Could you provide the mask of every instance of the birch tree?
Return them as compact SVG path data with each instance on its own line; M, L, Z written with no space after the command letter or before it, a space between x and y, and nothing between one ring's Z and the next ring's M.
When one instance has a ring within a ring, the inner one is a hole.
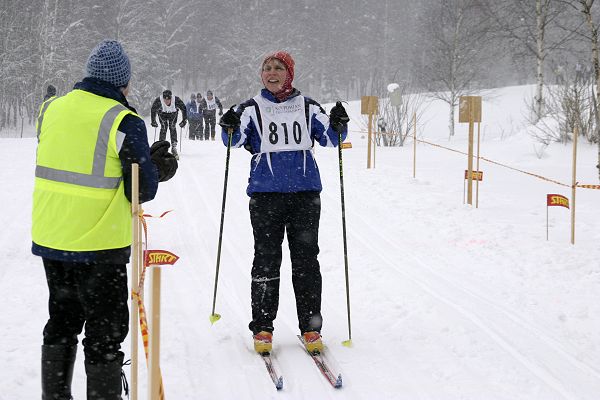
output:
M429 43L425 45L424 56L426 63L422 64L418 73L422 84L436 98L445 102L449 105L449 134L451 138L455 133L455 110L460 96L467 95L476 91L477 85L485 75L485 66L492 53L486 45L489 37L486 21L482 16L477 2L469 0L442 0L432 5L427 11L421 23Z
M532 122L536 124L544 114L545 63L548 55L553 52L561 49L573 38L574 34L560 29L560 20L566 11L566 7L562 0L506 0L502 1L488 0L485 9L494 25L495 34L510 41L519 47L535 60L535 69L536 87L532 107L533 111Z
M586 38L590 45L591 62L593 66L593 84L596 88L594 97L593 95L595 115L595 127L594 138L598 146L598 165L597 165L600 181L600 114L598 111L598 105L600 101L600 65L598 39L598 23L597 19L598 13L597 7L594 8L595 0L578 0L575 2L565 2L579 12L584 22L587 31L582 35Z

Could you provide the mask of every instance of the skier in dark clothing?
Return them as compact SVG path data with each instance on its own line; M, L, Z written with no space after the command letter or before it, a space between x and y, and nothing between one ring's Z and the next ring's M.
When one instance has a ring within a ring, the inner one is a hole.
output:
M204 128L204 136L205 140L209 140L209 135L211 140L215 140L216 109L219 108L219 116L223 115L223 108L221 103L218 97L214 96L212 91L208 89L206 98L200 101L200 106L203 112L205 125Z
M171 90L166 89L161 96L157 97L154 102L151 109L151 126L157 127L156 116L158 114L159 120L161 125L159 139L161 141L165 140L167 128L170 130L171 144L171 152L178 158L177 147L178 140L177 137L177 131L175 126L178 116L178 110L181 110L182 114L182 120L179 125L182 129L184 127L187 121L187 113L185 105L179 97L175 96L175 99L173 103Z
M48 85L46 89L46 93L43 100L44 102L52 97L56 96L57 92L56 88L52 85Z
M194 139L203 140L203 121L202 110L196 100L197 99L196 94L192 93L190 100L186 105L187 112L189 123L189 140L196 140Z
M49 293L48 309L49 318L44 328L41 361L42 399L72 399L71 388L79 334L85 329L85 337L82 342L87 380L87 399L121 400L122 368L124 357L121 346L128 333L128 305L127 265L130 257L131 233L131 202L132 163L139 164L139 201L151 201L157 193L158 183L169 179L176 173L177 161L168 151L169 142L158 142L149 148L145 123L127 102L131 69L128 57L119 42L107 40L102 42L92 50L86 65L86 77L64 96L51 98L42 104L36 124L38 139L32 213L32 254L42 257Z
M322 279L318 259L318 231L321 208L320 195L322 188L319 172L312 149L314 141L325 147L338 147L339 135L344 139L347 134L347 115L343 106L335 106L328 116L317 102L300 94L292 85L294 74L294 60L287 52L279 51L267 56L262 63L261 76L264 87L258 95L242 104L234 112L233 107L218 122L223 127L222 140L227 145L230 139L232 148L245 148L253 154L247 192L250 197L249 209L254 238L254 257L251 273L251 291L252 321L248 325L254 336L254 350L259 353L270 352L272 348L272 334L278 307L283 238L286 232L290 251L292 274L299 328L307 350L312 353L323 349L320 332L322 327L321 304Z

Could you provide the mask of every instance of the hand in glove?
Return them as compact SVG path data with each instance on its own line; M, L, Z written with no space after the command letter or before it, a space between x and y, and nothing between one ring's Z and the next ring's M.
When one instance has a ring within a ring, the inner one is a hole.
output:
M330 119L330 124L336 132L341 133L346 127L349 120L348 114L340 101L338 101L335 106L331 109L329 117Z
M169 141L164 140L162 141L158 141L153 144L150 149L151 159L157 167L159 172L159 182L165 182L172 178L175 174L178 167L178 163L174 155L168 152L170 145Z
M223 114L223 112L221 108L219 111L219 116L222 116Z
M186 125L187 121L186 119L184 120L182 120L179 125L182 129L185 125Z
M229 128L235 130L239 127L241 122L240 117L234 110L235 104L221 117L218 124L229 132Z
M152 121L151 124L152 127L158 127L158 123L156 121Z

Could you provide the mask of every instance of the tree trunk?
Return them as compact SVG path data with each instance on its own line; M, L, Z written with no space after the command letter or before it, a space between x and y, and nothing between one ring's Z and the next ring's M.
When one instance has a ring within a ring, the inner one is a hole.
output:
M542 2L544 0L536 0L536 43L537 47L536 52L536 62L537 66L536 71L536 92L534 100L534 124L537 123L543 114L543 103L544 105L543 97L544 75L543 69L545 56L544 40L545 34L545 25L548 6L543 7Z
M588 26L590 33L592 49L592 60L594 68L594 82L596 86L595 100L595 104L599 104L600 100L600 66L598 42L598 29L593 20L591 10L595 0L580 0L580 2L587 26ZM594 135L597 141L598 147L598 162L597 166L600 180L600 115L595 109L595 120Z
M455 132L454 120L455 114L455 106L453 102L451 102L450 105L450 110L449 125L450 137L453 137ZM452 98L454 98L453 95Z

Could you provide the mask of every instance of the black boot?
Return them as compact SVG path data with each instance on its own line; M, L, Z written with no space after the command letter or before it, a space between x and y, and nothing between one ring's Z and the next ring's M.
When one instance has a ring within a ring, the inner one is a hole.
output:
M92 363L87 360L85 362L85 368L87 376L87 400L122 400L121 394L122 390L122 381L121 374L124 355L120 352L116 359L112 361L103 363Z
M76 356L77 346L49 345L42 345L42 400L72 400L71 391L71 387L74 365Z

